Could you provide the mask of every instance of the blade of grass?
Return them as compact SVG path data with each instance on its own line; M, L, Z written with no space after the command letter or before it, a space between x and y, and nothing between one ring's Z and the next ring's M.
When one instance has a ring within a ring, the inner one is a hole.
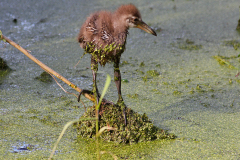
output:
M102 90L101 98L100 96L99 102L97 108L98 110L103 99L103 97L104 97L111 82L111 78L109 74L107 74L107 76L103 91Z
M96 106L96 138L97 154L97 159L100 160L100 153L99 142L99 138L98 134L99 130L98 119L98 113L99 113L98 111L100 107L100 105L102 101L103 97L104 97L111 82L111 78L109 74L107 74L107 76L103 91L102 92L101 96L99 100L99 102Z
M104 130L116 130L116 128L107 126L103 127L102 127L99 131L96 136L99 137Z

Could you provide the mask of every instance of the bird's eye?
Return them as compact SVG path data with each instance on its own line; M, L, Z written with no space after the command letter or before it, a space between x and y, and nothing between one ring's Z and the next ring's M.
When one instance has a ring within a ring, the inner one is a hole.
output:
M138 21L137 17L136 19L135 17L134 22Z

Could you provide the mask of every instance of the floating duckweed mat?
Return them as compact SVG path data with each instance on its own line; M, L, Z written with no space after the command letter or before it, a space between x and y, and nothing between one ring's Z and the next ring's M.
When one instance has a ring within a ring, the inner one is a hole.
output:
M101 139L108 141L113 141L117 143L122 143L129 144L141 142L146 141L150 141L158 139L174 139L176 136L172 134L168 133L165 130L155 127L146 114L141 115L129 108L126 109L127 122L127 126L124 125L124 120L123 111L121 107L117 105L106 105L101 107L100 115L99 128L106 126L114 127L117 130L106 130L100 135ZM94 138L96 134L96 121L82 121L77 126L78 130L78 134L83 137ZM81 118L95 118L95 107L90 107Z

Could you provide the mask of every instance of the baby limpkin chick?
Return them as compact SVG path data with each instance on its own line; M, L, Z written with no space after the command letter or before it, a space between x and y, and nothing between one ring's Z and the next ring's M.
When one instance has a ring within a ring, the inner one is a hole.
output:
M119 7L115 12L103 11L99 11L94 13L90 15L82 26L79 33L78 38L80 45L87 53L91 54L91 68L93 76L93 90L97 95L97 103L100 96L97 86L96 82L98 67L98 63L103 66L109 62L114 62L114 79L118 92L118 104L124 105L122 96L121 91L121 76L119 66L121 54L124 52L129 28L139 28L155 36L157 36L156 32L151 28L144 22L142 21L140 13L138 9L132 4L127 4ZM78 100L80 100L80 96L82 92L91 92L84 89L80 94ZM126 114L125 117L125 125L126 123Z

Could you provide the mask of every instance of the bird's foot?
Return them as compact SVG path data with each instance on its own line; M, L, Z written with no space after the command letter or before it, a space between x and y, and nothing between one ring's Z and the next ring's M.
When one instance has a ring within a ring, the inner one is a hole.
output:
M123 111L124 121L125 126L127 126L127 119L126 112L127 106L125 104L123 100L118 100L117 105L120 106Z
M86 93L93 96L94 98L94 92L93 91L82 89L84 90L81 90L80 94L79 92L78 101L79 103L80 99L81 95ZM97 102L98 103L101 95L97 92L97 100L96 98ZM103 99L104 103L105 101L108 102L107 100ZM110 104L110 101L109 102Z
M79 92L78 101L79 103L80 99L81 95L85 93L93 95L93 92L88 90L82 89L84 90L81 90L80 94Z

